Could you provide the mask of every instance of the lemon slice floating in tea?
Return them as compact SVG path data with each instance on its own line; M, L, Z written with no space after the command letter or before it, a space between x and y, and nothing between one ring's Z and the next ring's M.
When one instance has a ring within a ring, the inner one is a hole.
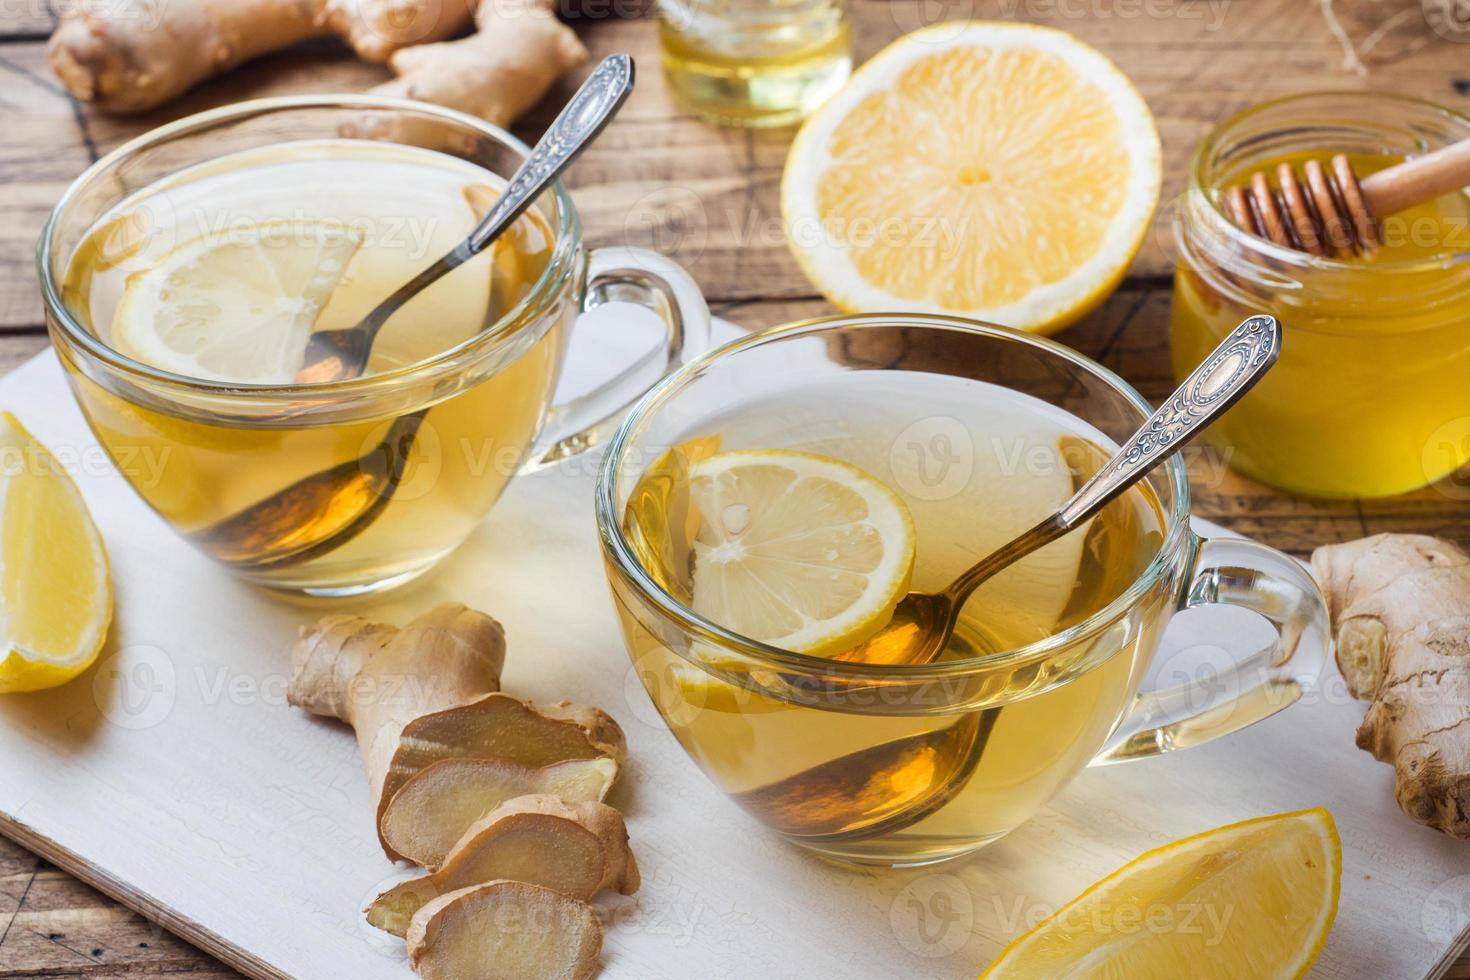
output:
M337 287L362 242L361 235L333 222L273 221L202 236L177 246L157 263L131 276L114 318L111 340L126 355L161 369L191 377L256 384L288 384L295 378L316 319Z
M0 693L31 691L56 686L77 676L96 660L111 618L112 601L109 569L101 538L74 483L47 450L29 434L12 414L0 413L0 575Z
M915 527L905 504L892 490L865 472L836 459L794 450L726 451L695 463L690 469L690 496L703 520L694 542L693 607L697 613L738 633L783 648L822 656L844 650L871 636L887 622L909 586L915 551Z
M876 55L802 127L788 156L781 189L783 215L791 248L809 278L826 297L845 311L904 311L965 315L1032 331L1058 330L1096 307L1122 278L1148 228L1161 183L1161 148L1151 113L1128 79L1102 54L1064 32L1030 25L988 22L950 23L915 31Z
M1219 828L1150 851L1096 884L1004 950L981 977L997 980L1075 976L1127 977L1131 980L1172 980L1179 977L1301 977L1319 954L1335 916L1340 886L1341 848L1332 817L1319 808L1253 819Z

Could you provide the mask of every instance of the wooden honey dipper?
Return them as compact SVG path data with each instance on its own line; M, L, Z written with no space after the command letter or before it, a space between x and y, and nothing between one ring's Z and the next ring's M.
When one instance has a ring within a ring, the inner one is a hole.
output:
M1399 164L1359 180L1345 154L1332 156L1329 173L1318 160L1308 160L1302 167L1305 180L1299 180L1290 163L1277 165L1275 187L1264 172L1254 172L1248 185L1233 186L1225 195L1225 207L1232 221L1241 228L1280 245L1323 257L1341 257L1370 252L1383 244L1378 222L1382 217L1470 185L1470 138Z

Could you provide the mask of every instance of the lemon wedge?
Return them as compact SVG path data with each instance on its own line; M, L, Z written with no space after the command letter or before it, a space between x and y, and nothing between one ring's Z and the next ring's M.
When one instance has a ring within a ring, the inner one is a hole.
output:
M95 661L110 623L112 600L108 565L101 538L74 483L46 448L36 441L11 413L0 413L0 636L0 693L30 691L57 686L77 676Z
M793 450L727 451L699 461L690 468L690 499L703 519L694 542L692 604L697 613L743 635L790 650L822 656L847 649L875 634L889 619L908 587L914 559L915 528L907 507L893 491L867 473L837 459Z
M111 341L124 354L172 373L198 378L258 384L290 384L300 367L315 320L333 293L362 242L362 235L339 224L306 220L280 220L204 235L179 245L156 263L130 277L113 321Z
M787 158L780 195L791 249L811 281L833 303L847 312L898 311L965 315L1040 333L1060 329L1096 307L1121 280L1148 228L1161 184L1161 148L1151 113L1133 85L1105 56L1065 32L1021 23L943 23L907 35L876 55L802 127Z
M1178 978L1302 977L1319 954L1335 916L1340 888L1341 845L1330 813L1318 808L1248 820L1216 829L1149 851L1092 887L1005 949L982 978L1128 977L1132 980L1174 980Z

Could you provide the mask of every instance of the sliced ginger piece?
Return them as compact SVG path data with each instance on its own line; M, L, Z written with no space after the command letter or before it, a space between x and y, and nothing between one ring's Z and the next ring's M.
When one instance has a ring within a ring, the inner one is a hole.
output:
M542 886L516 881L498 881L457 890L430 901L414 916L407 937L410 964L423 980L587 980L597 973L602 943L602 928L593 909L587 903Z
M618 774L618 762L606 757L569 760L538 768L495 758L450 758L430 765L403 783L382 814L379 829L389 853L408 859L432 871L440 870L450 852L473 825L513 798L531 795L551 795L571 804L603 800Z
M402 629L353 617L333 616L304 631L293 653L293 673L287 699L314 713L343 720L355 728L377 805L378 838L390 860L408 856L394 850L384 829L389 806L402 787L419 772L445 760L460 758L494 759L533 769L564 761L607 758L614 778L627 749L617 722L597 708L565 702L537 706L497 693L505 655L504 631L493 618L453 603L432 609ZM498 796L450 830L440 857L470 824L509 797L540 791L533 787Z
M413 915L424 905L443 894L495 880L510 880L539 885L585 901L607 887L631 895L640 886L640 874L630 847L624 819L616 809L592 800L570 805L555 796L537 795L511 799L471 827L447 855L440 871L401 883L378 896L366 910L369 923L396 935L405 936Z
M384 784L384 794L390 797L408 778L428 766L447 758L464 757L498 758L534 768L574 759L587 759L606 756L620 763L627 757L624 735L612 717L594 707L566 702L546 705L529 703L504 694L493 693L471 703L418 717L405 726Z

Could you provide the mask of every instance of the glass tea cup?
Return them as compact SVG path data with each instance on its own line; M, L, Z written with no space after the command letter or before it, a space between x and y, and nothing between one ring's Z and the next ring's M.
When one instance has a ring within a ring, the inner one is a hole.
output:
M973 561L1028 525L994 516L1027 496L992 480L1082 481L1152 413L1146 401L1114 373L1056 342L991 325L936 316L872 315L809 320L733 341L672 374L639 402L608 447L597 488L596 513L611 591L634 669L664 720L698 767L752 816L794 843L839 860L893 866L922 865L963 855L1011 831L1035 814L1084 767L1157 755L1232 733L1295 702L1322 667L1327 645L1325 604L1311 576L1291 557L1249 540L1203 540L1190 530L1186 469L1178 456L1080 532L1061 564L1044 549L983 585L966 607L984 609L975 626L933 664L889 666L816 658L744 637L696 613L689 580L681 577L700 518L679 488L690 466L714 450L787 449L832 455L869 472L905 499L918 532L912 591L937 591ZM1214 603L1250 609L1275 627L1275 639L1258 649L1233 649L1229 661L1155 663L1160 637L1174 613ZM1053 431L1057 446L1083 450L1061 475L1047 471ZM685 539L650 533L656 515ZM1023 619L1049 602L1045 616Z
M467 537L515 474L578 453L604 440L627 405L667 370L708 346L709 316L697 286L679 267L654 253L628 247L586 249L576 209L560 182L544 193L512 233L408 303L387 325L373 348L390 359L359 378L326 383L242 383L206 373L164 369L113 342L142 301L130 300L139 279L200 252L226 256L231 277L248 261L285 264L291 250L349 232L362 243L316 323L319 329L337 303L349 304L331 327L346 327L466 234L529 150L521 141L482 120L428 104L364 96L307 96L248 101L182 119L132 141L92 165L61 197L43 233L38 260L50 334L80 406L98 440L137 492L186 540L251 582L316 595L347 595L391 587L430 569ZM578 397L552 404L575 319L586 310L614 300L638 303L659 314L665 333L658 347ZM183 300L170 304L167 280L155 306L176 320L191 314ZM225 325L234 310L217 308L212 315Z

